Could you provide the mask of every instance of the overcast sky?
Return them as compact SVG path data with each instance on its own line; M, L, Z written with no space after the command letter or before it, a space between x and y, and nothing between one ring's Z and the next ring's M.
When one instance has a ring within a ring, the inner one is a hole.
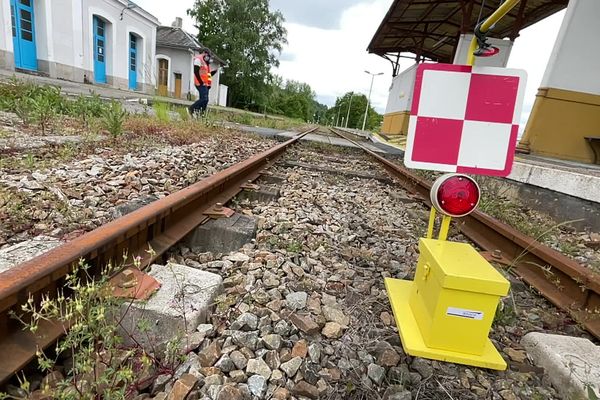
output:
M376 73L384 71L385 75L375 78L372 97L373 106L382 114L385 110L391 79L391 63L377 56L368 54L366 49L393 0L271 0L271 8L282 10L288 32L288 43L281 57L281 66L273 72L287 78L308 83L317 94L319 101L330 106L334 104L336 98L349 91L368 93L371 80L364 70ZM515 43L508 66L527 70L529 77L523 120L528 116L532 106L563 17L564 10L523 31ZM167 2L163 0L135 0L139 5L153 14L165 25L169 25L178 16L184 17L184 28L191 33L196 33L193 23L185 11L193 5L194 0L179 0ZM411 66L411 61L403 60L402 69Z

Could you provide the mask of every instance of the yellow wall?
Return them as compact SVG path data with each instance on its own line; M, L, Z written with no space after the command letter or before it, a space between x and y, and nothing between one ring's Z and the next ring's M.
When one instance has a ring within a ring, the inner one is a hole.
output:
M529 149L532 153L562 159L591 163L594 159L594 154L591 148L584 138L592 136L600 136L600 95L596 95L553 88L541 88L538 92L525 132L520 144L521 148Z
M382 129L382 133L386 135L408 135L408 129L410 113L409 111L401 111L399 112L390 113L384 115L383 125Z

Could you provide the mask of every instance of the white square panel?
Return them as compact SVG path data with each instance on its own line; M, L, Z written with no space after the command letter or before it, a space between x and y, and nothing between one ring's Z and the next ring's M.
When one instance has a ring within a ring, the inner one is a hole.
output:
M465 116L471 76L470 73L439 71L431 70L424 70L417 115L428 117L443 118L463 120Z
M504 170L507 158L507 154L511 137L512 125L468 120L464 122L458 161L458 165L462 167L467 167L496 170Z

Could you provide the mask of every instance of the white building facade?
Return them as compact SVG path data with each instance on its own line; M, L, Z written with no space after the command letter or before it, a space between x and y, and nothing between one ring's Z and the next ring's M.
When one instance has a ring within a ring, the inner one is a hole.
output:
M53 78L107 85L118 88L154 93L156 86L156 29L160 23L156 18L130 1L124 0L0 0L0 68L36 72Z

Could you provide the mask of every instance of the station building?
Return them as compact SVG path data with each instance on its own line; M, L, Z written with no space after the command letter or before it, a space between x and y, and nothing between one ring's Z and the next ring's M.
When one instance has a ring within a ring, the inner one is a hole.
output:
M521 30L567 7L567 11L519 147L522 152L543 156L588 163L600 163L600 78L600 52L595 51L600 33L600 0L521 0L517 6L494 26L489 34L491 44L501 49L500 55L489 58L476 58L475 65L506 67L512 46ZM401 141L407 133L417 63L434 62L464 64L474 29L481 15L482 20L494 12L498 3L473 0L394 0L368 47L368 51L387 59L392 65L393 77L382 129L383 136L389 140ZM400 64L406 62L412 65L400 73Z
M116 88L134 90L151 93L156 89L155 69L156 29L159 23L155 17L129 0L0 0L0 68L20 70L39 73L54 78L108 85Z

